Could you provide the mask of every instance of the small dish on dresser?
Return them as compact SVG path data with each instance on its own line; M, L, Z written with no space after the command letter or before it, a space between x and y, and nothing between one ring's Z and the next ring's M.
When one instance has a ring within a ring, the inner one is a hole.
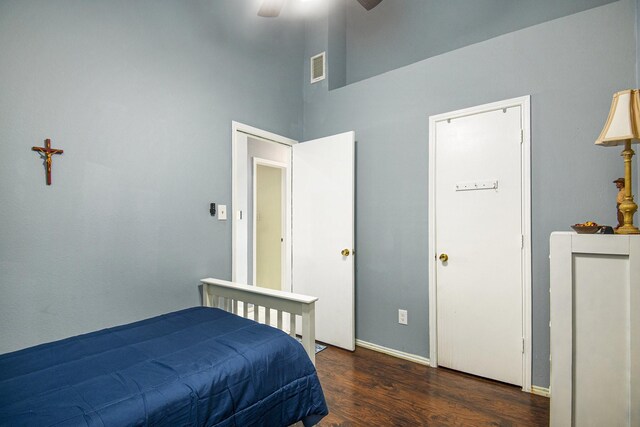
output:
M594 222L590 221L584 223L572 225L571 228L579 234L593 234L599 231L601 227L601 226Z

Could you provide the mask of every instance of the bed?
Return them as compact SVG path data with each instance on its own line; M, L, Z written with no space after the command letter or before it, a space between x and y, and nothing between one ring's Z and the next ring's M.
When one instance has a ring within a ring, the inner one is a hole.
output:
M302 421L305 426L315 425L328 412L321 386L311 359L303 346L293 337L278 329L246 318L257 305L240 302L252 299L253 290L223 290L234 285L220 280L221 285L203 283L203 307L195 307L128 324L0 355L0 426L69 426L76 425L99 426L159 425L176 426L286 426ZM244 308L245 317L211 306L214 299L225 308ZM219 286L223 293L233 292L233 299L213 294ZM291 305L290 299L276 298L275 306Z

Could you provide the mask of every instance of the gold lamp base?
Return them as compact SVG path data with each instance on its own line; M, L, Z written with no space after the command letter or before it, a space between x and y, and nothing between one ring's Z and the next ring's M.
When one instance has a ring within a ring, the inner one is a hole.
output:
M624 221L623 225L614 231L617 234L640 234L640 229L633 225L633 216L637 209L637 204L633 202L633 197L631 197L630 200L625 199L621 204L619 208L623 215Z
M624 226L615 230L615 234L620 234L629 235L640 234L640 230L636 227L630 226L632 227L625 227Z
M635 202L632 194L631 167L631 160L634 154L635 154L631 147L631 140L626 140L624 149L621 155L624 159L625 167L625 196L623 201L618 208L623 215L623 225L614 232L617 234L640 234L640 230L633 225L633 217L638 208Z

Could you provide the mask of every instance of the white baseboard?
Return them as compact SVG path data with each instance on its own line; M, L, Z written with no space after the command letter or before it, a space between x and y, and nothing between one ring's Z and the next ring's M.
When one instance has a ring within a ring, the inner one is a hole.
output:
M430 362L428 358L388 348L375 344L356 339L356 345L365 348L382 353L395 357L417 363L423 365L430 366Z
M532 385L531 388L531 393L537 395L543 396L549 398L550 398L550 389L548 388L541 387Z

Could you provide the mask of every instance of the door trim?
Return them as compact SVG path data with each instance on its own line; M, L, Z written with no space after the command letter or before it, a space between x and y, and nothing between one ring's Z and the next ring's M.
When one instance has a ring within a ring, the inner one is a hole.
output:
M287 233L286 223L287 225L286 216L290 210L286 207L290 206L291 198L287 191L286 184L286 175L288 171L287 164L257 157L253 157L252 161L253 173L253 184L252 189L253 205L253 236L252 240L253 244L253 255L252 260L253 266L252 270L253 278L252 283L257 286L257 245L255 244L257 240L257 215L254 215L257 211L257 166L266 166L282 170L281 189L282 198L281 199L282 210L281 221L281 229L285 235L281 237L285 240L281 246L281 273L280 290L291 291L291 289L285 289L287 281L285 280L287 275L286 266L286 246L291 243L287 237L290 233Z
M531 258L531 159L530 96L524 96L445 113L429 117L429 162L428 189L429 193L428 208L429 234L428 241L429 293L429 358L431 366L438 367L437 348L437 309L436 286L437 282L436 271L437 260L436 247L435 189L436 153L436 135L435 131L437 122L516 106L521 107L521 118L523 131L521 149L522 198L521 203L523 239L522 262L522 327L523 347L522 370L522 391L531 392L532 350L532 301Z
M239 248L237 246L239 198L236 177L239 168L238 163L238 153L241 140L245 140L249 136L269 142L281 144L290 147L298 143L298 141L273 133L238 122L232 120L232 138L231 145L232 169L231 173L232 191L231 211L232 239L232 281L238 282L239 270L238 260L237 260ZM291 213L289 212L284 214L289 216L286 231L287 235L285 240L288 242L285 246L286 261L287 265L283 273L285 280L285 286L291 292L291 276L292 278L291 263ZM292 173L288 169L287 174ZM290 198L290 190L287 195Z

